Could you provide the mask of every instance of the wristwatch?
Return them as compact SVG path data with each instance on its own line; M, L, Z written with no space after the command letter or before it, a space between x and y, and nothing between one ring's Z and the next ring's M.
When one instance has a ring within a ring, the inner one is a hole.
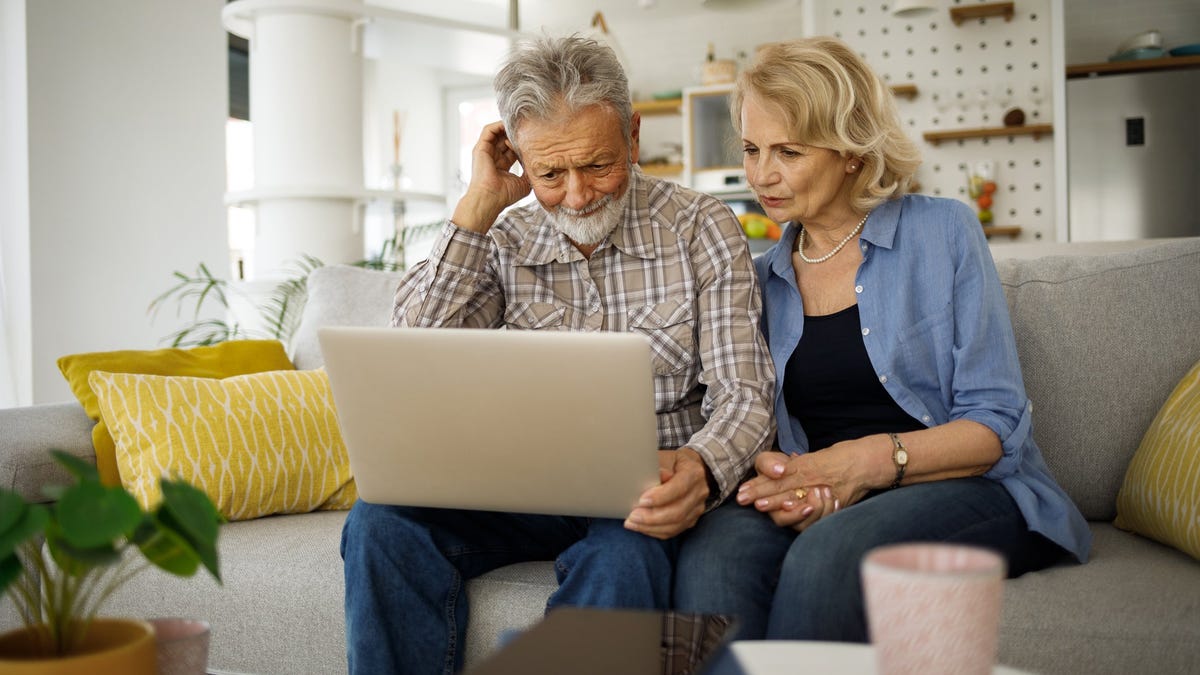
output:
M892 489L899 487L904 476L908 461L908 453L906 449L896 433L888 433L893 445L893 461L896 468L896 473L894 481L890 487Z

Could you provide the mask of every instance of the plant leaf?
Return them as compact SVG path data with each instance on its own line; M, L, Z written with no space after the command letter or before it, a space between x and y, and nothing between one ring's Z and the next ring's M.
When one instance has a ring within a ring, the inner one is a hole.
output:
M54 528L49 528L46 534L46 543L56 564L66 575L79 577L84 574L88 569L112 565L120 561L121 555L111 543L93 547L82 547L71 544L63 535L61 531Z
M4 594L10 585L20 577L25 570L19 558L14 554L10 554L0 559L0 595Z
M90 481L99 482L99 478L98 471L94 465L64 451L52 449L50 453L58 463L62 465L74 476L81 482Z
M114 540L134 530L142 518L142 512L136 500L121 487L106 487L95 482L83 482L65 491L55 508L64 539L73 546L82 549L92 549L106 544L110 546Z
M50 518L49 510L43 505L25 505L22 501L18 521L0 534L0 556L5 556L14 552L19 545L36 534L44 531Z
M191 545L202 563L216 579L220 581L217 541L221 517L209 498L204 492L185 482L164 479L160 482L164 500L155 515L161 525L175 532Z
M200 564L200 558L184 538L152 517L146 519L138 529L134 539L138 547L146 558L154 565L177 576L188 577L194 575Z
M14 526L22 517L25 507L25 501L16 493L6 489L0 489L0 536Z

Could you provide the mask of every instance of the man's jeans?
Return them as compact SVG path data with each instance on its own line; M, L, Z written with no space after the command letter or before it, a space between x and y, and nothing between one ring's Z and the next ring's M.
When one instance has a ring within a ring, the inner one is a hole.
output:
M824 518L802 533L777 526L762 513L732 501L705 515L683 539L676 575L675 600L678 611L729 614L737 618L733 639L795 639L867 642L867 633L860 578L860 563L868 551L880 545L912 541L930 541L977 545L993 549L1007 559L1010 577L1050 565L1063 555L1063 550L1036 533L1030 532L1014 501L1000 483L984 478L963 478L907 486L880 493Z
M427 674L453 673L461 669L468 612L464 581L508 564L534 560L555 560L559 587L548 601L547 610L562 605L666 610L669 604L675 540L665 542L624 529L620 520L416 508L370 504L360 500L354 505L344 527L341 546L345 577L345 611L349 669L352 674L412 673Z

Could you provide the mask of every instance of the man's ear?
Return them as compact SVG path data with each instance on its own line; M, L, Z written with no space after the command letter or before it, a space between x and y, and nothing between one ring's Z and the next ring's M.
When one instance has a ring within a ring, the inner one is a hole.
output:
M634 112L632 115L630 125L630 160L634 165L638 162L640 154L640 113Z

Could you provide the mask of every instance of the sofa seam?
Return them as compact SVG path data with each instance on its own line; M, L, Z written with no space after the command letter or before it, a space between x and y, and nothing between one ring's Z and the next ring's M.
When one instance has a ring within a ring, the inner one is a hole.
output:
M1063 279L1054 280L1040 279L1030 279L1017 282L1001 281L1002 286L1013 288L1020 288L1026 285L1033 284L1060 285L1090 278L1117 271L1126 271L1166 263L1174 262L1182 259L1200 257L1200 252L1178 253L1172 257L1109 268L1102 270L1083 273Z

